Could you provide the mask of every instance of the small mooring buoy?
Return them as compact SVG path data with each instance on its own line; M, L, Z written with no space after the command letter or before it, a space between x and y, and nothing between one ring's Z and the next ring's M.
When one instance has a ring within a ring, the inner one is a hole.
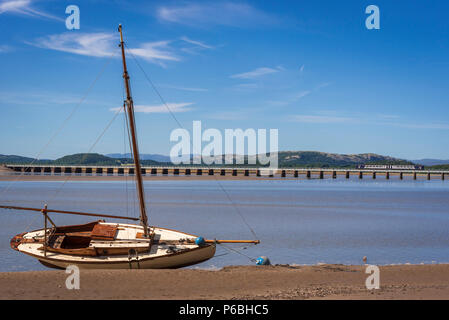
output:
M270 265L270 261L267 256L262 256L256 259L256 265Z
M195 240L195 244L199 246L201 246L205 245L205 240L204 238L200 236L201 237L197 237Z

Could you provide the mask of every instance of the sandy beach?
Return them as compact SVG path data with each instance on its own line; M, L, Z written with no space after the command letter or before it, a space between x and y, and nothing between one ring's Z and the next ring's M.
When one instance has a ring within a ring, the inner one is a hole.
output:
M366 275L364 266L327 265L305 266L240 266L226 267L218 271L191 269L165 270L95 270L91 271L81 270L79 290L67 290L65 284L68 275L63 271L56 270L24 272L10 272L0 273L0 299L184 299L239 299L243 300L262 299L300 300L305 299L449 299L449 264L438 265L401 265L380 267L380 289L367 290L365 286Z

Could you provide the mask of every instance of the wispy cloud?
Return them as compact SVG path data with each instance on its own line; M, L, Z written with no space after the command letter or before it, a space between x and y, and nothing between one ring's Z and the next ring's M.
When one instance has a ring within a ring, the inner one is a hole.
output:
M291 104L297 102L301 99L307 96L312 93L310 90L305 90L301 91L291 95L287 98L283 100L276 100L266 101L273 105L278 106L283 106Z
M184 91L199 92L204 92L208 91L208 89L202 88L189 87L179 86L169 85L163 84L159 84L158 87L163 88L173 89L178 90Z
M31 0L5 0L0 2L0 14L9 13L31 17L38 18L50 19L60 21L64 21L64 19L50 14L42 10L34 8Z
M310 94L311 92L312 91L304 90L306 91L302 91L293 96L292 102L295 102L304 97Z
M328 114L322 113L322 114L290 115L288 119L295 122L302 123L325 124L349 124L364 125L387 126L403 128L416 129L445 130L449 130L449 123L445 122L428 122L424 121L419 123L411 122L406 119L403 119L398 116L386 115L369 115L349 117L335 115L335 111Z
M26 43L28 44L42 48L82 55L98 57L102 57L111 56L116 49L113 44L116 37L109 33L62 33L39 38L35 41Z
M203 42L196 40L189 39L188 37L184 36L180 38L181 40L194 45L198 47L200 47L206 49L213 49L214 47L210 45L206 44Z
M207 118L215 120L227 121L244 120L248 118L248 112L238 111L234 111L232 112L226 112L212 113L207 115Z
M256 83L241 83L243 84L238 84L233 87L235 89L241 91L247 91L257 89L259 88L259 85Z
M210 50L215 49L215 47L206 43L202 41L196 40L191 39L185 36L184 36L179 39L180 40L181 40L184 45L182 46L181 50L187 53L192 54L197 54L201 51L206 50Z
M158 41L156 42L148 42L143 44L138 48L130 48L129 51L133 54L147 60L148 61L157 63L161 64L164 61L178 61L181 59L174 54L169 46L170 41Z
M354 119L352 118L333 116L310 115L309 115L294 115L290 117L291 121L303 123L318 123L322 124L327 123L345 123L354 121Z
M159 105L135 105L134 108L135 112L148 113L167 113L171 112L174 113L178 113L190 111L192 110L192 109L188 107L194 104L192 103L168 103L167 106L165 104ZM122 107L117 107L119 108L111 108L110 111L116 112L123 109Z
M378 114L375 116L381 119L390 120L395 120L400 118L400 116L399 115L389 114Z
M7 45L0 45L0 53L5 53L13 51L13 48L11 46Z
M66 32L66 33L50 35L39 38L32 42L26 42L27 44L42 48L71 53L81 55L97 57L110 57L117 53L117 44L119 40L117 34L100 32L98 33L78 33ZM128 52L135 56L139 57L153 63L165 66L165 62L182 60L179 54L180 50L181 42L190 44L189 53L195 53L199 50L213 49L213 47L203 42L185 37L180 38L182 39L145 42L134 48L128 48Z
M230 76L231 78L244 79L253 79L266 75L276 73L282 70L282 68L281 67L273 68L266 67L256 68L255 70L243 73L237 74Z
M209 2L191 3L175 6L162 6L157 9L157 16L159 20L165 22L182 24L192 26L203 26L217 25L239 27L251 27L257 25L267 25L277 23L277 19L248 4L235 2L226 2L207 1Z
M60 34L52 35L40 38L35 41L27 43L33 46L81 55L99 57L109 57L113 55L117 52L117 47L118 37L111 33L64 33ZM159 41L155 42L147 42L142 44L136 48L128 48L129 52L150 62L161 64L165 61L178 61L181 59L175 55L169 45L170 41Z
M449 130L449 123L437 122L432 122L414 123L400 122L402 121L394 122L390 122L380 122L377 124L386 125L400 127L404 128L417 129L428 129L445 130Z
M79 103L82 97L72 93L51 92L45 91L33 92L29 90L21 90L23 91L11 92L10 91L4 92L0 92L0 104L2 103L22 105L55 105L72 104ZM89 99L87 102L91 103L93 100Z
M315 87L315 91L317 91L321 89L322 88L324 88L332 84L331 82L324 82L320 84Z

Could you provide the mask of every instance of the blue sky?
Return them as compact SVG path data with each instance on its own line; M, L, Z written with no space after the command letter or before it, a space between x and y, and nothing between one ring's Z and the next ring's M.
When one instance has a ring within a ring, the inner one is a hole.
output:
M122 106L123 88L119 55L117 25L123 23L126 45L153 81L181 124L191 130L193 120L201 120L204 128L254 128L279 129L279 150L312 150L337 153L376 153L410 159L429 158L449 158L449 26L447 1L143 1L53 1L9 0L0 2L0 26L2 33L0 52L2 76L0 80L0 154L15 154L33 157L52 158L74 153L87 152L115 114L111 109ZM170 132L178 126L149 85L131 56L128 60L133 95L136 107L141 152L168 154L174 144L169 141ZM105 153L124 152L123 117L119 115L92 152ZM372 3L380 8L380 30L367 30L365 8ZM67 30L65 24L67 6L72 4L80 8L80 30ZM87 93L86 97L69 120L64 122ZM103 69L100 77L89 91L90 86Z

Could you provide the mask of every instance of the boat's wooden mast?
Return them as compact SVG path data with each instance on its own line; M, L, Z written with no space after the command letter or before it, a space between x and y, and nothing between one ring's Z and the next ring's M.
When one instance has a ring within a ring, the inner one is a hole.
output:
M144 228L144 236L148 236L148 226L145 203L144 192L141 169L139 153L136 135L136 130L134 113L133 102L131 95L130 89L129 76L127 70L123 37L121 24L119 25L120 39L120 44L122 56L123 66L123 76L125 84L126 92L127 96L126 101L126 107L129 120L130 131L132 140L132 148L134 160L135 168L135 172L140 208L140 219L142 224Z

